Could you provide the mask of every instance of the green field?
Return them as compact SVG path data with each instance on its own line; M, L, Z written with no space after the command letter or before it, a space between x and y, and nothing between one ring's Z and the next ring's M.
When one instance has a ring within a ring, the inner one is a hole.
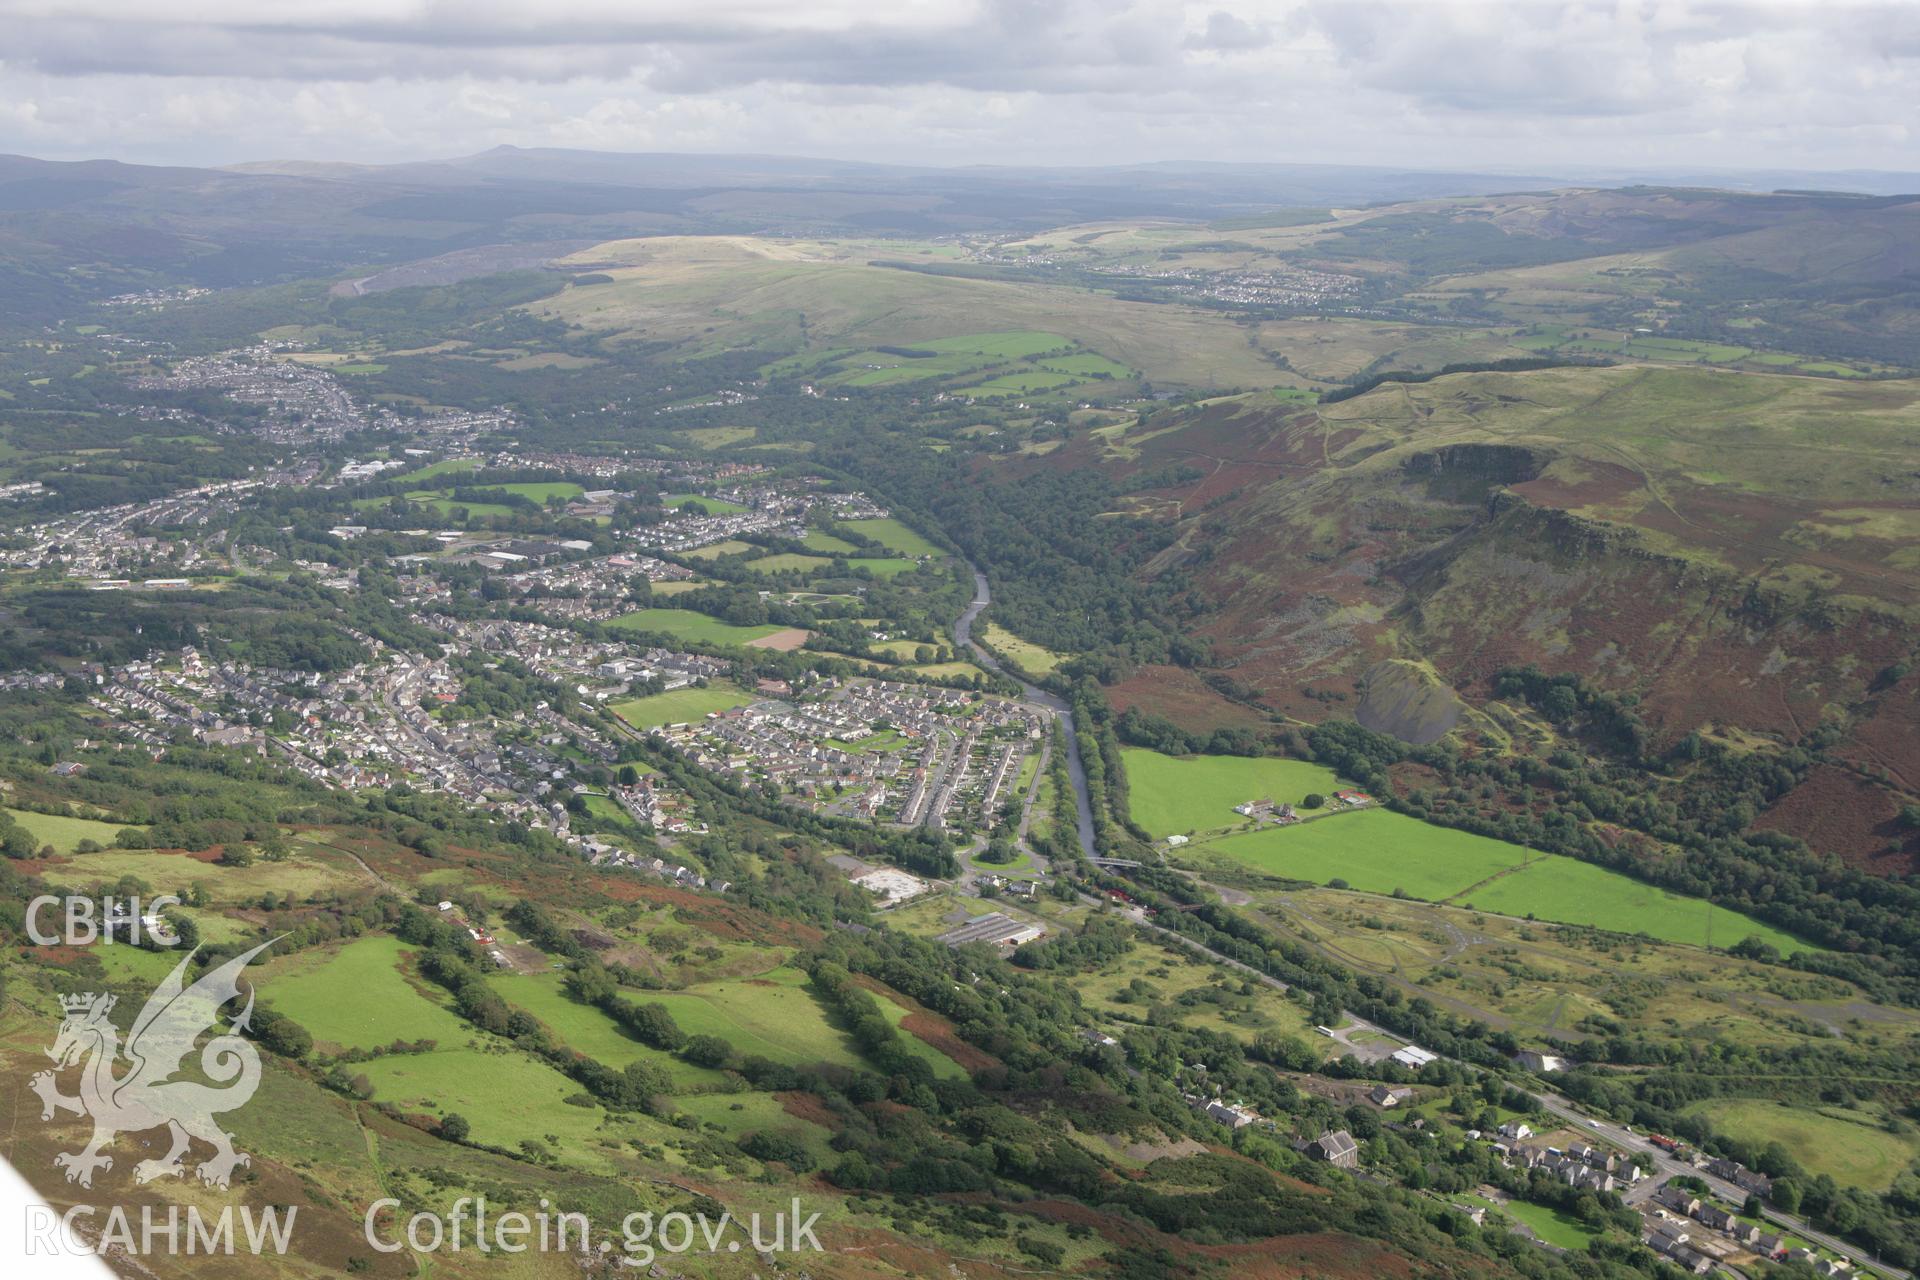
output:
M720 1071L685 1062L673 1055L645 1045L625 1034L611 1018L596 1008L575 1001L564 993L564 973L552 971L535 974L495 974L493 984L503 999L540 1019L559 1041L578 1052L619 1070L636 1061L647 1061L664 1070L676 1091L702 1091L720 1088L728 1078Z
M857 552L858 548L852 543L821 530L810 530L803 541L805 545L812 550L831 554L835 553L846 554Z
M1536 1237L1545 1243L1574 1252L1584 1251L1597 1234L1577 1217L1562 1210L1522 1200L1510 1200L1501 1205L1473 1194L1464 1199L1488 1208L1495 1213L1502 1213L1529 1228Z
M1460 904L1502 914L1591 926L1621 933L1642 933L1665 941L1726 948L1748 936L1758 936L1785 953L1811 949L1784 932L1701 899L1680 896L1602 867L1558 855L1538 859L1522 869L1462 895Z
M913 560L888 558L851 557L846 561L850 568L856 569L865 568L878 578L889 579L911 571L919 567L919 562Z
M1039 393L1077 385L1079 380L1067 374L1052 372L1039 367L1000 375L982 382L959 388L957 394L986 398Z
M792 1116L785 1111L778 1098L770 1093L713 1094L676 1099L676 1108L705 1124L716 1125L729 1139L736 1140L751 1132L771 1131L795 1139L807 1148L818 1164L829 1164L837 1158L829 1145L832 1133L815 1123Z
M571 482L518 482L494 485L484 485L483 488L497 489L524 497L536 503L544 504L548 498L557 496L570 499L580 497L584 491L581 485Z
M475 1033L448 1010L428 999L403 975L399 967L403 954L411 950L387 935L363 938L335 951L302 953L263 971L259 984L260 1000L306 1027L316 1040L348 1048L376 1048L398 1040L434 1039L443 1051L462 1047Z
M703 719L708 713L722 711L751 702L753 697L732 684L714 683L704 688L692 686L610 704L610 710L635 728L646 729L674 723L690 723Z
M369 1077L376 1100L410 1112L442 1116L456 1112L468 1119L475 1142L512 1149L527 1140L544 1142L571 1166L606 1167L606 1160L596 1152L604 1112L598 1104L577 1107L566 1100L583 1094L581 1087L555 1069L512 1049L441 1049L426 1054L390 1056L358 1065L352 1069Z
M1767 1100L1723 1098L1697 1104L1688 1110L1707 1119L1719 1134L1758 1146L1777 1141L1812 1175L1828 1174L1839 1184L1882 1192L1920 1156L1920 1134L1889 1132L1878 1116L1831 1106L1791 1107Z
M982 630L981 639L1001 656L1031 676L1043 676L1052 673L1065 659L1062 655L1027 641L990 621Z
M746 508L739 504L707 495L681 493L664 495L661 500L661 505L665 507L679 508L693 502L700 503L710 515L731 515L744 513Z
M403 473L402 478L411 481L425 480L442 475L469 472L479 468L480 458L460 457L440 460L419 469Z
M618 629L655 632L693 643L743 645L779 632L784 628L769 625L737 626L691 610L655 607L636 610L612 619L607 625Z
M51 815L9 808L5 811L17 824L32 835L37 845L52 845L58 854L72 854L80 840L89 839L106 848L112 848L117 834L124 829L123 824L88 819Z
M912 343L913 348L945 353L956 353L988 356L1004 360L1027 358L1072 345L1072 340L1057 333L1028 330L1018 330L964 335Z
M688 1035L711 1034L727 1039L742 1056L757 1055L793 1065L826 1062L849 1066L859 1063L859 1053L848 1036L829 1022L822 1007L805 988L806 976L802 971L781 966L755 978L706 983L683 991L649 993L647 1000L662 1003ZM965 1074L957 1064L911 1035L903 1033L903 1042L944 1076ZM896 1026L907 1014L889 999L876 997L881 1010Z
M1329 795L1341 786L1335 774L1324 766L1285 758L1212 756L1174 757L1143 748L1122 749L1132 819L1155 837L1241 826L1247 820L1232 811L1235 805L1266 798L1297 805L1309 792Z
M880 543L897 554L912 558L942 555L940 549L910 527L893 518L880 518L845 521L844 526Z
M1355 890L1388 894L1401 890L1413 897L1429 900L1445 899L1537 855L1521 847L1474 834L1433 826L1381 808L1332 815L1287 827L1273 827L1220 838L1192 847L1212 857L1228 858L1264 873L1325 885L1338 878Z
M1089 351L1071 355L1047 358L1039 361L1039 368L1080 378L1094 378L1105 375L1114 379L1127 379L1133 376L1132 370L1104 356Z
M510 515L517 509L504 503L476 502L459 502L453 499L453 488L423 489L410 490L403 495L407 501L431 507L442 515L450 514L455 507L465 507L472 516ZM549 497L577 498L584 492L580 485L568 482L519 482L513 483L476 485L479 492L497 491L521 496L536 504L544 504ZM360 500L356 506L383 505L388 499ZM426 472L411 474L408 479L420 479Z
M212 903L222 905L245 899L257 899L262 893L292 894L299 898L348 888L362 881L314 850L303 848L281 862L258 860L246 867L219 865L178 852L109 849L103 852L78 854L60 868L61 878L78 886L110 882L132 875L159 891L183 894L194 884L202 885Z
M830 558L796 553L777 553L746 562L748 568L765 573L790 572L809 572L830 566L833 562Z
M752 553L757 554L763 550L753 544L734 539L728 539L723 541L702 546L683 553L685 558L703 561L717 560L723 557Z
M409 502L430 508L443 517L451 517L456 509L464 509L470 517L508 516L514 514L516 509L505 504L482 502L457 502L445 495L451 491L420 490L406 493L404 497ZM365 499L356 502L356 506L363 507L384 505L390 499Z

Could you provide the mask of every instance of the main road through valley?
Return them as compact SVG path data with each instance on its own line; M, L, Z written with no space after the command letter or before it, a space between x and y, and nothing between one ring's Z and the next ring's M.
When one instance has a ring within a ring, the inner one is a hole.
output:
M1030 683L1004 667L995 656L972 639L972 625L991 600L988 578L969 562L975 585L974 599L953 625L957 641L972 652L979 663L990 670L1015 680L1021 686L1023 700L1048 712L1065 731L1067 768L1075 796L1079 844L1088 858L1096 856L1093 819L1087 777L1081 755L1071 706L1062 699Z

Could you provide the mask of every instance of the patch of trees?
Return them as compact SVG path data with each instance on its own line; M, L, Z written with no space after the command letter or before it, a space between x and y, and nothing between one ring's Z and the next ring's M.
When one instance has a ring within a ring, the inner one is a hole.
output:
M1387 382L1427 382L1453 374L1515 374L1538 368L1565 368L1577 365L1611 365L1612 361L1543 355L1518 355L1502 361L1467 361L1438 368L1397 368L1362 378L1354 385L1321 392L1322 405L1338 405L1342 399L1351 399Z

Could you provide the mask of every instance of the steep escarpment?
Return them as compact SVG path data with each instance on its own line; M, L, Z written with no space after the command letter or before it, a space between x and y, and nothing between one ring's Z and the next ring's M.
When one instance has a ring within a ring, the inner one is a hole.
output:
M1893 456L1866 450L1817 474L1783 444L1778 457L1718 458L1719 467L1748 466L1747 476L1711 470L1711 452L1659 442L1668 457L1620 433L1553 418L1554 431L1510 429L1515 418L1535 423L1540 399L1564 394L1565 370L1435 391L1408 407L1408 389L1387 388L1336 406L1341 415L1216 403L1185 415L1165 414L1108 446L1105 464L1119 477L1182 476L1181 483L1134 492L1135 512L1160 512L1180 533L1149 571L1186 574L1210 606L1200 621L1217 669L1178 683L1233 690L1232 708L1309 721L1347 717L1415 744L1475 730L1484 720L1458 711L1492 703L1499 672L1529 665L1629 698L1655 752L1702 733L1759 752L1819 744L1827 761L1778 799L1762 822L1860 864L1898 873L1913 865L1915 837L1897 818L1920 794L1920 703L1916 702L1913 550L1885 537L1900 526L1855 495L1903 494L1911 482ZM1911 403L1884 390L1859 398L1863 439L1877 440L1887 405ZM1613 371L1580 371L1596 396L1647 390ZM1152 673L1127 680L1120 700L1157 711ZM1165 712L1193 727L1208 717L1205 701L1186 696ZM1849 439L1822 408L1828 449L1845 453ZM1835 823L1821 799L1844 796L1857 821ZM1767 402L1742 385L1747 414ZM1643 439L1660 425L1636 420Z

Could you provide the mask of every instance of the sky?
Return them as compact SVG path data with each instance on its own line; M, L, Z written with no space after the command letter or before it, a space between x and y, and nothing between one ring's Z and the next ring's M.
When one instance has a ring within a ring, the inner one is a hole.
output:
M502 144L635 151L767 153L914 163L1098 164L1166 160L1357 163L1508 172L1564 172L1580 167L1920 170L1920 3L1473 2L1436 0L557 0L0 0L0 153L190 164L286 159L380 162L459 156Z

